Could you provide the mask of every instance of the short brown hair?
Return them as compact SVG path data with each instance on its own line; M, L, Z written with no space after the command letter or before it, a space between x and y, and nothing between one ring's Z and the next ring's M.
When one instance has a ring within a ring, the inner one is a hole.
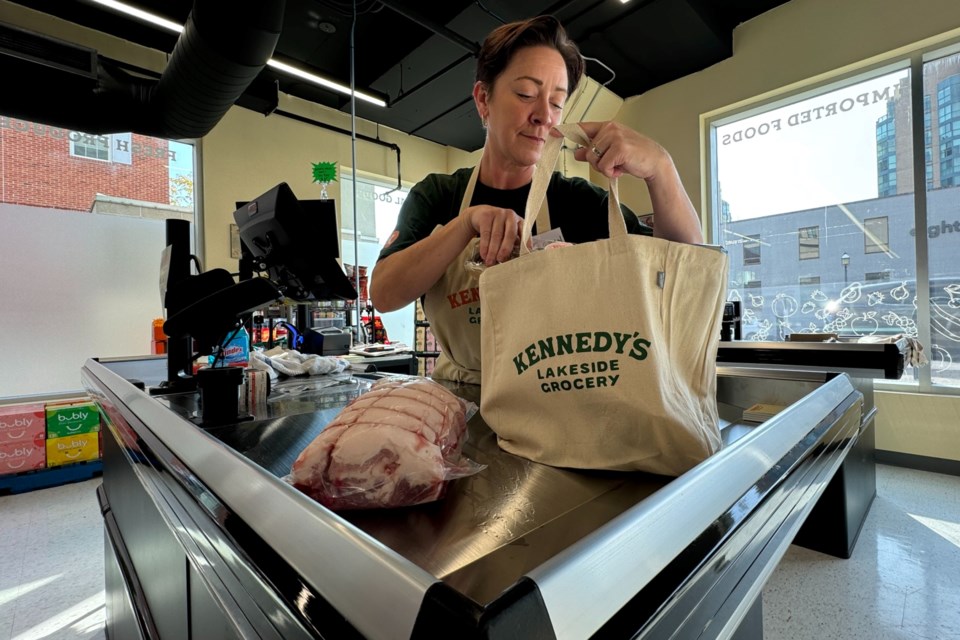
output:
M565 64L568 78L567 95L571 94L578 84L584 72L584 61L577 46L568 36L560 21L552 15L542 15L528 19L505 24L493 30L485 39L479 52L476 70L476 80L485 84L491 90L494 82L507 66L517 51L524 48L534 46L546 46L556 49L561 55Z

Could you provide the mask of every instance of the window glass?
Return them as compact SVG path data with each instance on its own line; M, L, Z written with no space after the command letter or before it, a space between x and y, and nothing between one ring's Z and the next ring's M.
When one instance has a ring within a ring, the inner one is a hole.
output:
M759 236L747 236L742 244L743 248L743 265L755 265L760 264L760 244Z
M877 217L875 218L865 218L863 222L864 226L864 249L865 253L885 253L889 251L888 217Z
M927 221L920 237L915 227L911 71L906 69L830 87L749 115L714 124L717 238L731 252L729 298L743 300L744 339L779 340L794 332L836 332L845 339L902 334L912 337L930 336L923 349L930 359L930 369L909 369L903 380L926 377L935 385L960 387L960 243L960 54L952 54L922 64L925 209L918 214ZM922 263L929 271L929 305L918 308L917 265ZM753 249L763 246L767 258L761 262Z
M193 193L195 173L193 145L126 133L95 136L0 115L0 235L0 272L4 273L3 299L16 302L3 309L0 348L5 360L24 364L0 371L0 398L43 397L80 392L80 369L87 358L136 356L152 353L152 321L164 314L159 291L160 256L166 243L165 218L195 220Z
M397 184L360 176L356 180L357 220L356 225L360 231L359 236L354 235L353 202L353 176L341 176L341 256L345 264L359 263L368 277L372 278L373 269L381 250L396 226L400 208L409 190L405 188L397 188ZM381 318L389 340L413 346L415 334L415 303L395 311L383 313L375 311Z
M71 132L70 137L71 141L70 148L70 153L74 156L106 161L110 161L110 140L109 136L95 136L78 132Z
M960 386L960 258L960 135L960 53L924 63L923 80L925 93L933 100L930 111L932 115L929 156L931 160L930 172L932 176L927 188L927 223L926 234L928 253L931 345L928 351L931 362L931 377L934 384Z
M801 228L798 233L799 241L799 254L800 260L818 259L820 255L819 238L819 226Z
M911 230L914 220L909 69L825 88L813 94L715 126L718 236L714 241L725 246L732 257L728 298L742 301L743 335L745 340L781 340L793 332L835 332L853 339L866 335L917 334L916 313L909 290L915 279L915 251ZM866 273L890 273L888 282L866 282Z

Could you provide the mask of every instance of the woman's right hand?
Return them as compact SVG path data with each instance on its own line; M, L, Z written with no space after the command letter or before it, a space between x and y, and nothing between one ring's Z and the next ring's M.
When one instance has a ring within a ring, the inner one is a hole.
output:
M460 220L472 237L479 236L478 254L486 266L491 266L508 260L518 250L522 231L523 219L512 210L486 205L479 205L465 208L460 214Z

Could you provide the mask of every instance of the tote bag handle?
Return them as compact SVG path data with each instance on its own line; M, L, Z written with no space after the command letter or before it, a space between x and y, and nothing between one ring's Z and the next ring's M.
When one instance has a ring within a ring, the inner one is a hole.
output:
M540 160L536 167L525 209L520 251L521 255L530 253L533 226L540 211L564 138L548 135ZM627 236L626 224L621 213L617 178L609 179L608 216L608 230L610 238ZM575 142L589 148L593 144L578 123L557 124L556 129Z

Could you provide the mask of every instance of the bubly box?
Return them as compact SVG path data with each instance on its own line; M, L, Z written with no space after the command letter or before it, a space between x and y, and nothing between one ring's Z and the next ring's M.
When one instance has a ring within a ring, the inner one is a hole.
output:
M85 401L85 402L46 404L46 434L48 439L99 431L100 427L100 414L97 406L94 402Z
M46 443L46 462L48 468L74 463L98 459L100 455L100 447L99 432L88 432L83 434L54 438L47 438Z
M46 467L45 433L39 432L29 439L16 441L8 440L0 440L0 475L6 475L42 469Z
M38 434L46 434L44 403L35 403L33 404L25 404L0 406L0 444L5 443L25 441L33 441Z

